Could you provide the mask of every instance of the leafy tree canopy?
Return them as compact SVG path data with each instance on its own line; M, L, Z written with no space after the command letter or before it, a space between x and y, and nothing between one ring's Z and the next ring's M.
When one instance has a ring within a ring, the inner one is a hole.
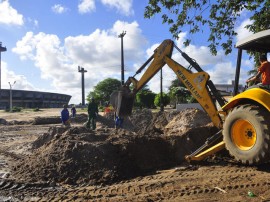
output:
M154 106L154 101L156 94L149 89L147 85L145 85L144 88L141 89L136 95L136 99L137 105L142 107L153 108Z
M110 95L111 95L113 91L117 90L121 85L121 83L119 80L111 78L108 78L100 82L95 86L93 91L89 92L88 96L87 97L87 101L89 101L91 97L93 97L97 100L103 102L108 102L110 99Z
M170 98L167 94L163 93L162 92L162 96L163 106L167 106L170 102ZM161 103L161 95L160 93L156 95L154 101L155 106L160 107Z
M170 27L170 31L174 38L178 39L179 34L182 32L184 27L189 27L189 33L194 34L202 31L202 27L208 27L210 31L210 35L208 37L209 46L210 50L213 55L217 55L217 47L222 47L226 54L231 53L234 38L237 34L235 31L235 23L242 13L244 11L248 11L250 15L250 20L252 20L252 24L246 26L247 28L254 33L270 28L270 0L236 0L232 1L228 0L218 0L214 1L208 0L149 0L148 6L145 8L144 17L146 18L150 18L160 13L162 14L163 23L167 23ZM191 43L190 39L188 39L183 43L187 46Z

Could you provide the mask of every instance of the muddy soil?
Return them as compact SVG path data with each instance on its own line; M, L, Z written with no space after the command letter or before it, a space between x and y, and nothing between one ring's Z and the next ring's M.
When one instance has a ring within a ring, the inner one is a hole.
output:
M63 127L60 122L58 112L56 111L36 116L10 114L3 115L0 124L0 137L1 141L0 156L0 201L270 201L270 194L269 187L270 183L269 164L258 166L244 166L234 161L225 150L200 162L194 163L185 162L184 157L202 145L208 137L217 132L209 118L204 112L194 109L188 109L180 112L169 111L154 113L148 110L134 111L132 116L125 119L123 129L114 129L113 114L99 115L97 121L97 129L93 131L85 128L83 124L87 119L87 114L81 113L73 119L71 127Z

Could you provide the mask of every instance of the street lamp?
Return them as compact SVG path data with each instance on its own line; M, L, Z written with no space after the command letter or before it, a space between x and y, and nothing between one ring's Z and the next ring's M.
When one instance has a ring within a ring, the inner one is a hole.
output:
M12 87L16 82L15 80L12 85L10 82L8 82L10 87L10 112L12 112Z

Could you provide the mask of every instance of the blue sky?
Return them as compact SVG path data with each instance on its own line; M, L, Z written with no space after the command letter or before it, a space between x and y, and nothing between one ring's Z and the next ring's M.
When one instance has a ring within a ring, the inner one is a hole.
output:
M149 0L76 0L72 1L56 0L0 0L0 41L8 50L1 54L2 61L1 65L2 71L1 85L4 90L9 88L8 82L16 81L13 89L45 91L68 94L72 96L71 103L81 103L81 75L78 71L78 66L84 67L87 71L85 75L85 93L90 92L97 83L109 77L121 80L121 41L118 35L125 31L124 42L125 79L134 74L137 69L152 55L153 51L164 39L172 38L167 25L163 24L160 15L150 19L144 19L143 12ZM236 58L236 51L226 57L221 49L216 56L211 56L207 47L207 31L192 37L191 45L185 48L182 43L188 35L184 29L175 43L181 50L187 53L199 63L204 70L210 74L211 80L217 84L224 84L231 83L234 78L234 73ZM242 17L235 28L238 34L234 42L250 34L243 28L249 21L244 11ZM174 73L168 67L164 67L163 76L164 92L175 77ZM148 84L151 90L159 93L160 79L158 73ZM243 85L247 77L246 71L252 68L252 63L248 60L244 60L245 68L242 69L240 81ZM177 53L172 57L181 64L187 64ZM140 79L140 75L135 78Z

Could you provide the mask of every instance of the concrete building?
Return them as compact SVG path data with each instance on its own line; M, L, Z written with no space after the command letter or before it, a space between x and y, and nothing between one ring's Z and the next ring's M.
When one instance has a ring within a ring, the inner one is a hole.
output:
M232 84L215 84L216 89L220 91L222 91L220 92L226 95L226 93L230 95L232 95L232 94L234 90L234 85L235 85L234 83L236 82L232 81ZM239 92L242 92L244 88L243 85L239 84Z
M44 92L33 91L19 90L13 90L12 88L12 105L13 107L34 108L58 108L63 106L63 104L68 104L71 98L71 96L70 95L54 93ZM0 109L8 109L10 106L10 89L1 89L0 92Z

